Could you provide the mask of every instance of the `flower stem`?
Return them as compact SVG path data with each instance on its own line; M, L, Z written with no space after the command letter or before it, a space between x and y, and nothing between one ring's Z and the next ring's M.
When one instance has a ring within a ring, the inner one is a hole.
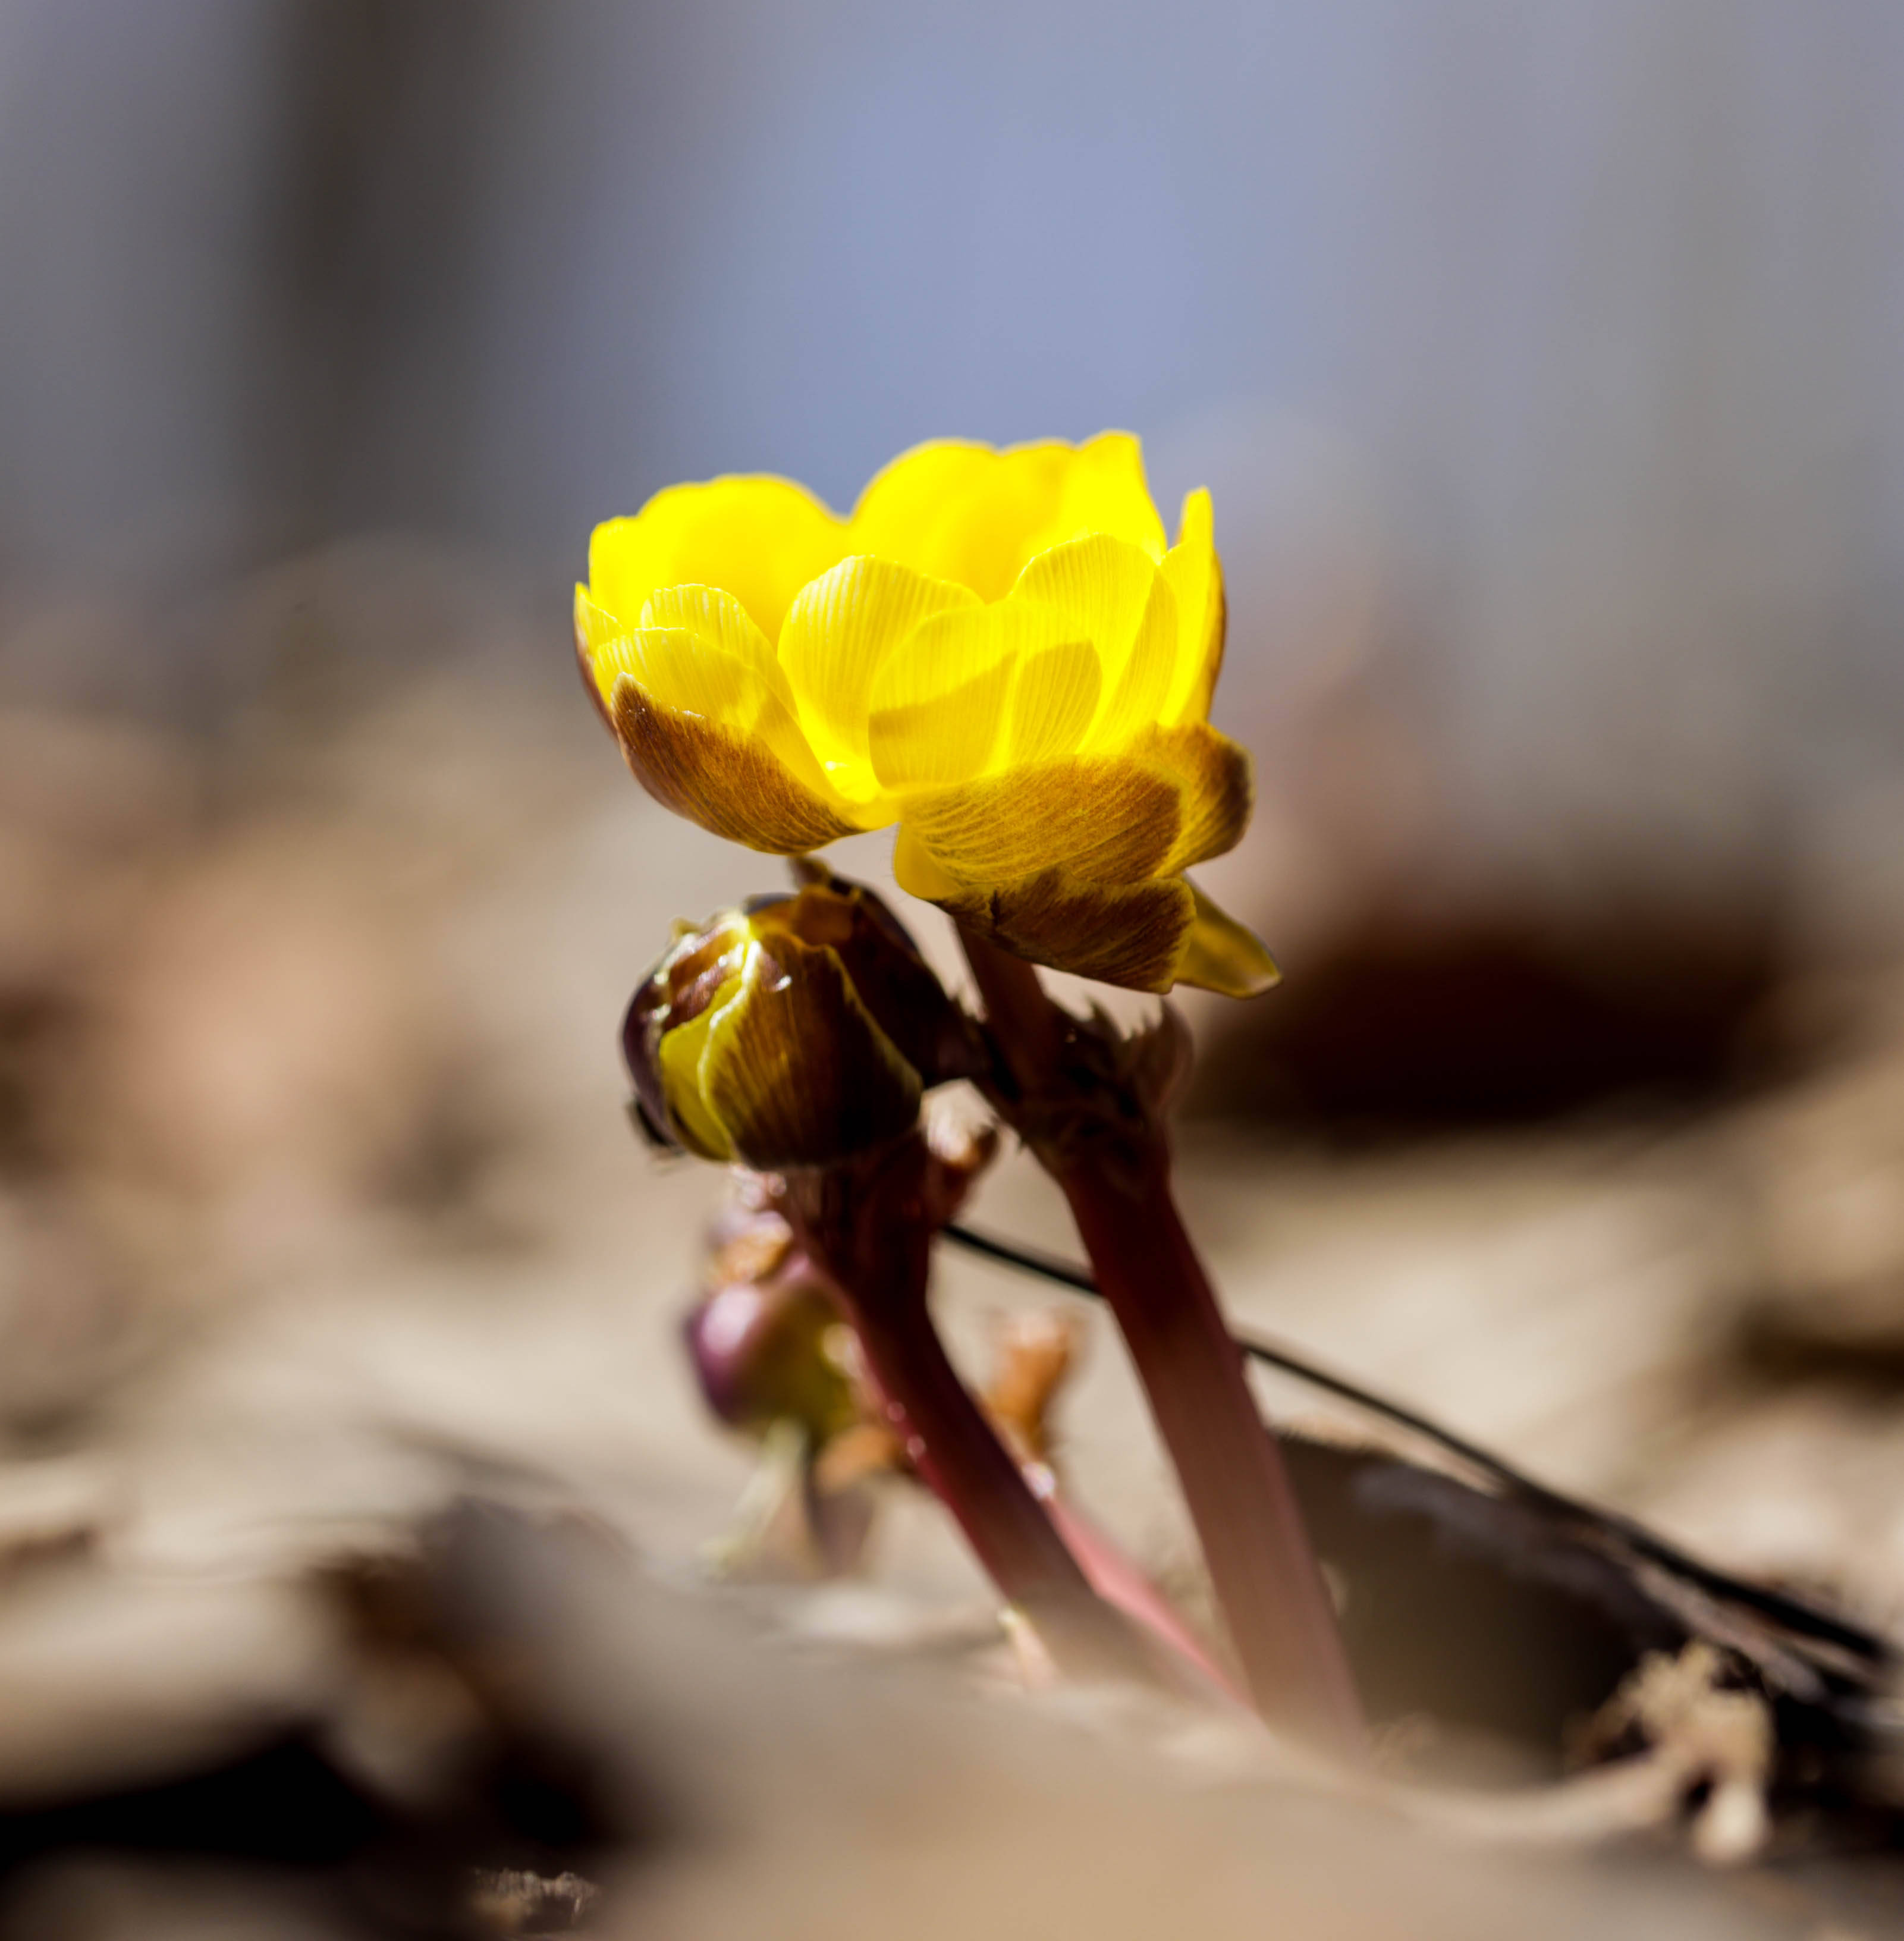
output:
M1266 1716L1338 1751L1359 1750L1364 1733L1359 1704L1329 1598L1277 1443L1264 1429L1243 1368L1160 1170L1137 1192L1089 1165L1074 1163L1058 1175L1178 1470L1250 1690Z
M1365 1725L1332 1606L1277 1443L1265 1432L1243 1363L1173 1201L1166 1145L1154 1105L1126 1096L1105 1100L1116 1081L1079 1070L1065 1056L1074 1023L1050 999L1029 964L968 932L963 940L1014 1092L1001 1105L1020 1110L1020 1130L1065 1193L1102 1291L1123 1331L1163 1441L1175 1466L1245 1682L1264 1718L1342 1757L1365 1758Z
M789 1178L784 1210L804 1243L836 1286L859 1339L891 1426L917 1471L952 1514L1004 1597L1022 1612L1060 1666L1083 1676L1156 1677L1157 1662L1126 1619L1098 1597L1022 1474L954 1371L932 1324L926 1296L932 1224L923 1212L922 1174L931 1160L915 1135L873 1162Z

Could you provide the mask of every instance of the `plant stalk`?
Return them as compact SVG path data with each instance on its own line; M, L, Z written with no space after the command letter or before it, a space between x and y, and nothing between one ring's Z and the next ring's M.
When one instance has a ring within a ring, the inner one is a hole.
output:
M891 1426L918 1472L950 1511L1006 1601L1022 1612L1061 1667L1081 1676L1155 1678L1157 1661L1125 1618L1099 1597L1022 1473L951 1365L931 1321L926 1295L932 1224L924 1212L924 1169L931 1162L916 1134L873 1163L789 1178L784 1210L814 1259L834 1283L857 1335Z
M1073 1023L1050 999L1031 966L979 937L961 934L1013 1090L1000 1103L1009 1117L1019 1108L1020 1129L1065 1194L1102 1289L1124 1335L1159 1431L1178 1473L1243 1677L1265 1719L1341 1758L1366 1759L1366 1726L1334 1609L1279 1447L1263 1424L1238 1349L1175 1205L1159 1111L1151 1102L1097 1096L1115 1087L1098 1074L1081 1073L1065 1056Z

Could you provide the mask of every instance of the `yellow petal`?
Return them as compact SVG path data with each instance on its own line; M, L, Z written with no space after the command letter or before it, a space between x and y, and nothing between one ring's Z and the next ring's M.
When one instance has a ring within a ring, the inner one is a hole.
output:
M736 596L768 640L777 639L787 610L801 587L835 564L847 552L845 524L797 484L769 475L735 476L668 488L651 499L634 517L611 521L596 528L590 546L589 597L628 626L637 622L646 600L659 588L688 583L719 587Z
M977 597L964 587L931 579L890 561L854 555L803 588L788 613L780 638L778 660L797 698L799 717L837 787L850 796L870 796L878 790L869 758L868 714L873 682L882 664L935 613L977 607Z
M1139 441L1129 433L1112 432L1102 434L1078 448L1065 472L1061 503L1054 521L1062 538L1083 533L1103 533L1140 546L1154 561L1163 557L1166 535L1147 484Z
M1149 557L1128 542L1095 534L1052 548L1031 561L1006 599L985 609L974 606L931 619L880 668L870 699L876 718L869 738L873 770L881 786L895 793L943 785L1092 747L1113 748L1155 717L1173 665L1173 598Z
M573 631L577 655L585 683L606 720L610 697L619 674L628 671L620 647L632 629L591 601L586 585L579 584L575 588L573 608ZM602 660L605 654L613 657L605 669Z
M659 588L631 617L617 615L594 602L585 586L576 588L575 618L579 654L604 703L620 674L630 674L668 704L710 715L738 708L745 714L753 696L770 691L791 710L791 696L769 646L737 598L720 589L698 584ZM648 640L650 632L676 637L668 640ZM705 650L704 664L697 667L698 644Z
M1175 597L1178 623L1177 653L1172 678L1160 717L1167 724L1206 719L1224 652L1227 610L1220 560L1214 549L1212 503L1208 491L1200 488L1186 497L1176 545L1165 555L1161 569Z
M659 628L686 632L708 649L733 659L793 713L793 696L771 645L737 597L722 588L690 582L658 588L646 601L640 616L638 631Z
M1005 769L1035 764L1074 751L1097 711L1102 680L1099 655L1088 638L1022 646L1016 656L1005 727L998 755L998 765Z
M1255 935L1225 913L1194 885L1189 885L1194 899L1195 919L1184 941L1176 973L1177 980L1239 999L1260 995L1279 982L1281 974L1270 953Z
M975 606L941 612L926 620L881 666L872 684L868 747L872 769L882 788L894 792L958 783L986 769L998 740L1015 662L1013 629L998 622L997 610Z
M964 583L989 601L1004 597L1029 560L1051 546L1083 533L1103 532L1139 546L1154 560L1163 554L1163 532L1144 480L1139 444L1128 434L1113 433L1077 448L1051 442L996 451L983 445L946 441L923 445L892 462L869 484L852 515L853 549L898 561L931 576Z
M750 950L739 995L714 1016L699 1063L700 1090L736 1157L758 1170L827 1164L895 1137L916 1121L921 1089L920 1078L866 1010L833 952L783 934Z
M640 642L609 640L592 651L583 646L596 679L609 678L603 711L632 771L657 801L719 835L767 853L796 855L821 847L859 827L830 793L793 719L772 694L732 660L672 630L651 630ZM669 656L668 678L675 678L675 662L698 658L704 699L720 703L726 720L660 701L625 661L638 659L643 668Z
M942 904L967 893L971 886L962 885L946 871L927 848L915 829L902 821L896 837L893 861L895 879L905 891L922 900Z
M853 548L905 564L932 577L964 584L986 601L1003 598L1030 555L1030 540L1047 526L1062 491L1062 473L1071 455L1062 445L1046 445L1001 452L986 445L940 440L916 448L891 462L869 482L855 508L851 522Z
M650 627L603 640L593 651L597 678L610 698L618 680L626 676L644 688L658 704L746 732L751 728L769 695L757 671L732 654L708 646L692 633L679 628Z
M948 878L963 885L984 885L1014 879L1056 867L1083 882L1132 884L1161 873L1178 842L1182 815L1182 789L1173 776L1154 766L1116 757L1073 757L907 796L903 805L903 824Z
M660 1038L658 1056L663 1094L674 1131L682 1142L701 1157L723 1161L733 1158L733 1151L727 1132L706 1102L701 1068L717 1013L741 993L743 977L738 973L722 982L707 1007L686 1023L664 1031Z
M1097 647L1088 635L1089 617L1053 604L1013 595L1001 603L972 612L959 627L934 634L934 655L958 656L960 667L1005 670L1002 691L991 673L981 692L986 706L1001 696L997 732L985 744L983 720L976 714L963 727L953 723L949 702L940 719L924 713L902 723L882 723L883 757L895 787L942 784L964 774L998 773L1015 766L1055 759L1075 752L1099 710L1104 674ZM970 732L971 739L957 752L944 748L929 776L885 740L901 725L928 741L937 733ZM894 686L882 691L882 701L891 698L900 675L895 672ZM923 683L931 677L915 666L912 671Z
M1101 665L1100 698L1092 724L1081 741L1086 749L1114 749L1141 725L1155 721L1169 682L1175 652L1174 598L1151 558L1138 546L1107 534L1095 534L1064 543L1041 554L1026 567L1004 607L1024 612L1023 624L1049 637L1091 642Z
M772 854L801 854L863 826L830 784L791 711L785 680L738 604L713 588L686 587L662 590L645 610L694 621L701 633L678 626L649 626L626 633L579 588L576 608L578 650L605 717L634 772L659 801L718 834ZM738 651L714 643L729 640Z

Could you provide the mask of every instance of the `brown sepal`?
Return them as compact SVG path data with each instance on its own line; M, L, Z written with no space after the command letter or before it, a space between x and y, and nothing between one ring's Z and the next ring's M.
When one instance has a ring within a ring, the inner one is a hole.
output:
M719 836L768 854L787 854L811 850L852 833L854 827L804 785L781 760L756 738L729 730L704 717L658 707L635 681L623 675L613 689L609 718L632 772L662 804Z

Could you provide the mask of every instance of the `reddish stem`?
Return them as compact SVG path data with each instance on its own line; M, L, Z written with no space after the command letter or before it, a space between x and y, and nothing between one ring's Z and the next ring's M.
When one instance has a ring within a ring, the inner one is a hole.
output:
M930 1324L882 1328L877 1352L854 1306L854 1326L881 1389L888 1426L921 1477L951 1511L992 1578L1031 1619L1042 1637L1075 1639L1069 1661L1077 1661L1078 1643L1103 1668L1154 1676L1169 1662L1154 1652L1135 1664L1132 1640L1102 1624L1106 1606L1141 1628L1187 1671L1169 1680L1188 1691L1244 1703L1244 1696L1157 1588L1106 1534L1049 1487L1040 1494L1035 1478L1010 1455L950 1365ZM1090 1636L1080 1638L1074 1613L1080 1581L1103 1603L1090 1614ZM1025 1485L1007 1496L995 1462L1002 1457ZM909 1384L910 1407L893 1400L893 1381ZM918 1410L928 1410L933 1428L921 1430Z
M1175 1466L1245 1680L1265 1718L1343 1756L1365 1757L1365 1729L1345 1649L1279 1448L1264 1428L1236 1345L1173 1202L1166 1147L1153 1114L1126 1111L1112 1136L1062 1136L1067 1095L1074 1093L1080 1127L1097 1100L1062 1067L1067 1023L1027 964L967 934L964 945L1013 1081L1040 1121L1034 1150L1065 1194L1101 1288L1123 1333L1162 1438Z
M1099 1604L1080 1568L948 1360L922 1304L905 1305L876 1300L849 1302L854 1325L885 1403L887 1419L914 1468L952 1511L982 1563L1007 1598L1038 1623L1050 1612Z
M1087 1164L1074 1164L1058 1175L1104 1293L1117 1319L1180 1478L1248 1686L1265 1716L1333 1750L1359 1753L1365 1737L1360 1707L1329 1597L1277 1443L1265 1430L1236 1350L1160 1172L1135 1193Z
M854 1175L842 1168L790 1185L785 1210L814 1258L835 1283L855 1328L893 1429L918 1473L950 1510L1004 1597L1023 1612L1060 1664L1086 1675L1155 1676L1156 1664L1126 1620L1097 1596L1022 1472L952 1367L932 1323L925 1296L931 1224L922 1215L918 1175L927 1162L923 1142L914 1138L887 1157L879 1170Z

